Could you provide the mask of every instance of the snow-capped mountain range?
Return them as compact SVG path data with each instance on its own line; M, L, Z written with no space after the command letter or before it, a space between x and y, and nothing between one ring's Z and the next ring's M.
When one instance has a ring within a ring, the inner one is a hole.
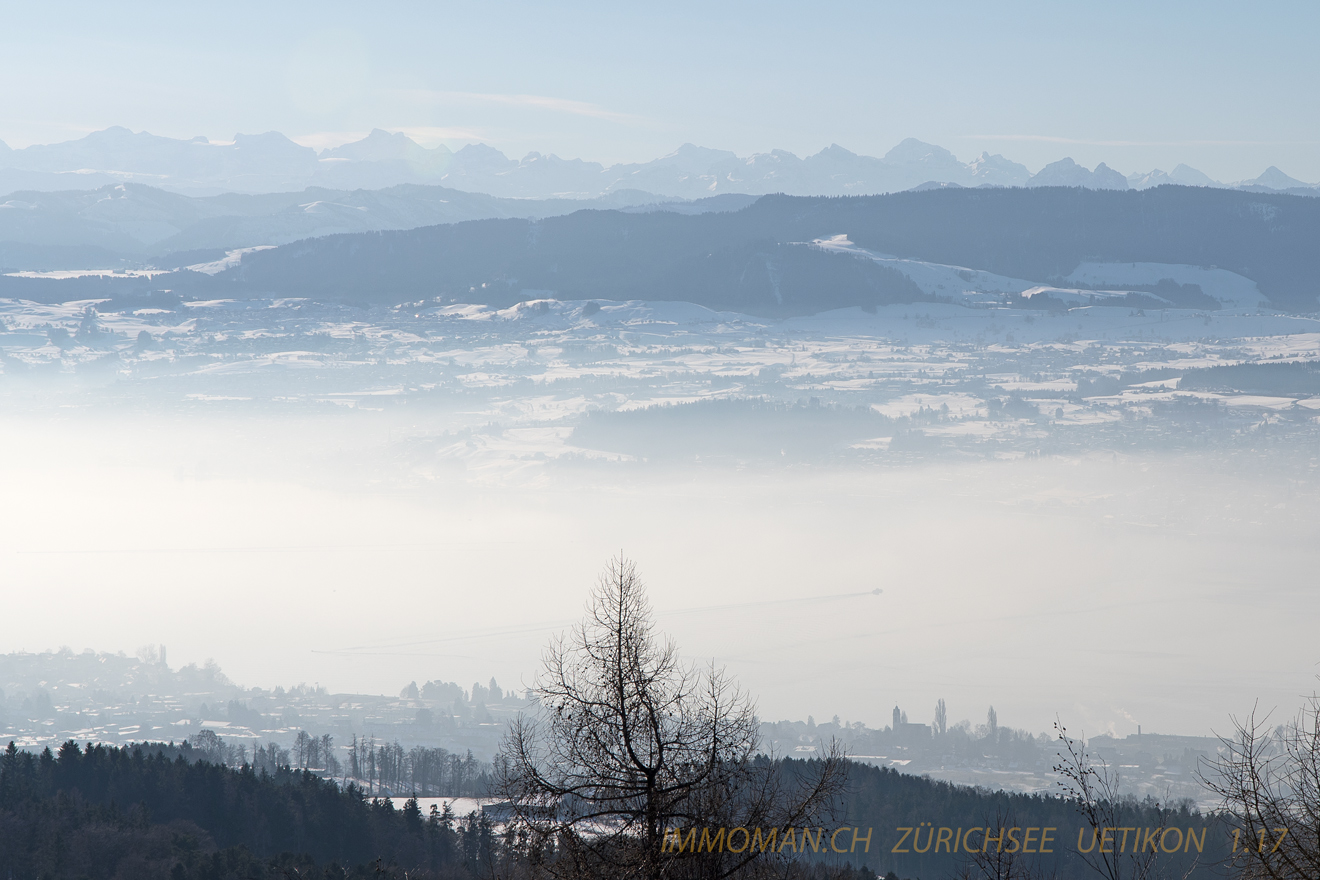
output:
M929 183L964 186L1079 186L1098 189L1144 188L1169 183L1203 186L1225 186L1182 164L1169 173L1160 170L1124 175L1103 164L1089 170L1066 158L1033 174L1023 165L987 152L966 163L944 148L912 139L904 140L880 158L858 155L836 144L804 159L780 149L741 158L734 153L686 144L667 156L645 163L605 165L533 152L514 160L488 145L476 144L454 151L442 145L427 149L401 133L375 130L362 140L318 152L275 132L236 136L230 143L213 143L200 136L186 141L112 127L73 141L11 149L0 142L0 192L92 190L110 183L137 182L188 195L289 192L315 186L340 190L376 189L408 183L439 185L463 191L518 198L597 198L623 190L638 190L666 197L697 199L725 193L817 195L855 195L901 191ZM1228 185L1269 190L1320 193L1318 185L1298 181L1272 166L1257 178Z

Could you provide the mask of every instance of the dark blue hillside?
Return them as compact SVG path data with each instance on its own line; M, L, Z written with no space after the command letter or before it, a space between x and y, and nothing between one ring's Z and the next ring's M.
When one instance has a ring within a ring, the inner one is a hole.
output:
M741 211L693 215L588 210L543 220L493 219L397 231L328 235L246 255L240 266L213 277L185 272L145 279L88 279L78 282L0 277L0 295L52 302L99 296L142 298L152 289L169 289L185 297L307 296L319 300L381 306L420 301L471 302L502 306L534 298L680 301L768 316L804 315L834 308L912 302L926 298L908 278L868 260L809 247L811 240L845 233L861 247L897 256L957 265L1040 282L1067 276L1080 262L1149 262L1221 267L1252 279L1279 309L1315 311L1320 290L1320 198L1165 185L1144 191L1098 191L1074 188L996 189L941 189L879 196L815 198L765 196Z
M378 302L440 297L505 305L524 298L523 290L553 290L559 298L677 299L760 312L808 313L838 306L913 301L919 292L848 256L824 257L798 243L842 233L863 247L893 255L964 266L1039 281L1067 275L1081 262L1156 262L1216 266L1250 277L1275 304L1286 308L1314 310L1320 277L1320 199L1166 185L1146 191L1097 191L1073 188L936 190L867 197L808 198L769 196L738 212L694 216L587 211L541 221L493 220L393 232L326 237L250 255L239 268L216 279L220 285L253 293L294 293ZM761 276L788 276L778 290Z

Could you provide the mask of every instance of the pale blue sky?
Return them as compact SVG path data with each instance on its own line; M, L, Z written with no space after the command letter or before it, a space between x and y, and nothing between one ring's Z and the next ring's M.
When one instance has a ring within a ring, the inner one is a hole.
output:
M648 160L689 142L745 154L779 148L806 155L833 143L878 156L907 136L941 144L965 160L989 149L1036 168L1067 155L1089 166L1102 160L1125 173L1186 162L1225 182L1254 176L1271 163L1306 181L1320 180L1319 3L1158 3L622 3L268 2L259 3L4 3L5 46L0 55L0 139L14 147L66 139L114 124L165 135L228 139L236 132L279 130L305 143L333 144L378 128L408 131L424 143L485 141L517 157L532 149L607 162Z

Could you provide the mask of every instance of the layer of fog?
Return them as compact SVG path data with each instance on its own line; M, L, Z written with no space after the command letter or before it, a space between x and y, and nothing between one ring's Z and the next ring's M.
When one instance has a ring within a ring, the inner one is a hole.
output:
M802 466L771 470L600 465L526 470L494 484L418 466L416 448L399 439L425 429L397 415L356 411L299 419L238 414L190 419L147 412L99 417L74 409L59 415L8 415L0 427L0 558L6 589L0 652L57 648L134 651L142 643L167 643L172 666L214 658L234 681L249 685L318 683L336 691L392 693L411 680L529 682L548 636L577 617L592 581L608 556L622 550L640 563L661 622L690 657L724 663L757 696L765 718L831 716L882 727L896 702L921 722L942 696L953 718L981 720L992 703L1002 724L1041 731L1058 715L1085 731L1209 733L1255 703L1291 712L1318 672L1313 630L1320 602L1310 583L1320 557L1311 526L1317 516L1315 457L1309 448L1261 460L1239 453L1051 458L847 469Z

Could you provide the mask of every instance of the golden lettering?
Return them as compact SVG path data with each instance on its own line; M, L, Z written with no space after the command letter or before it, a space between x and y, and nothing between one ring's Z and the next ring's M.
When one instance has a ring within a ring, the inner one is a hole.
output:
M722 853L725 840L725 830L722 826L718 831L718 833L713 839L709 837L709 828L703 828L700 841L696 851L699 852L705 851L712 852L721 851ZM714 848L718 845L719 849ZM705 848L709 845L708 849Z
M691 851L695 851L696 841L696 827L688 829L686 840L684 842L681 829L674 829L674 841L678 844L676 852L681 853L686 850Z

